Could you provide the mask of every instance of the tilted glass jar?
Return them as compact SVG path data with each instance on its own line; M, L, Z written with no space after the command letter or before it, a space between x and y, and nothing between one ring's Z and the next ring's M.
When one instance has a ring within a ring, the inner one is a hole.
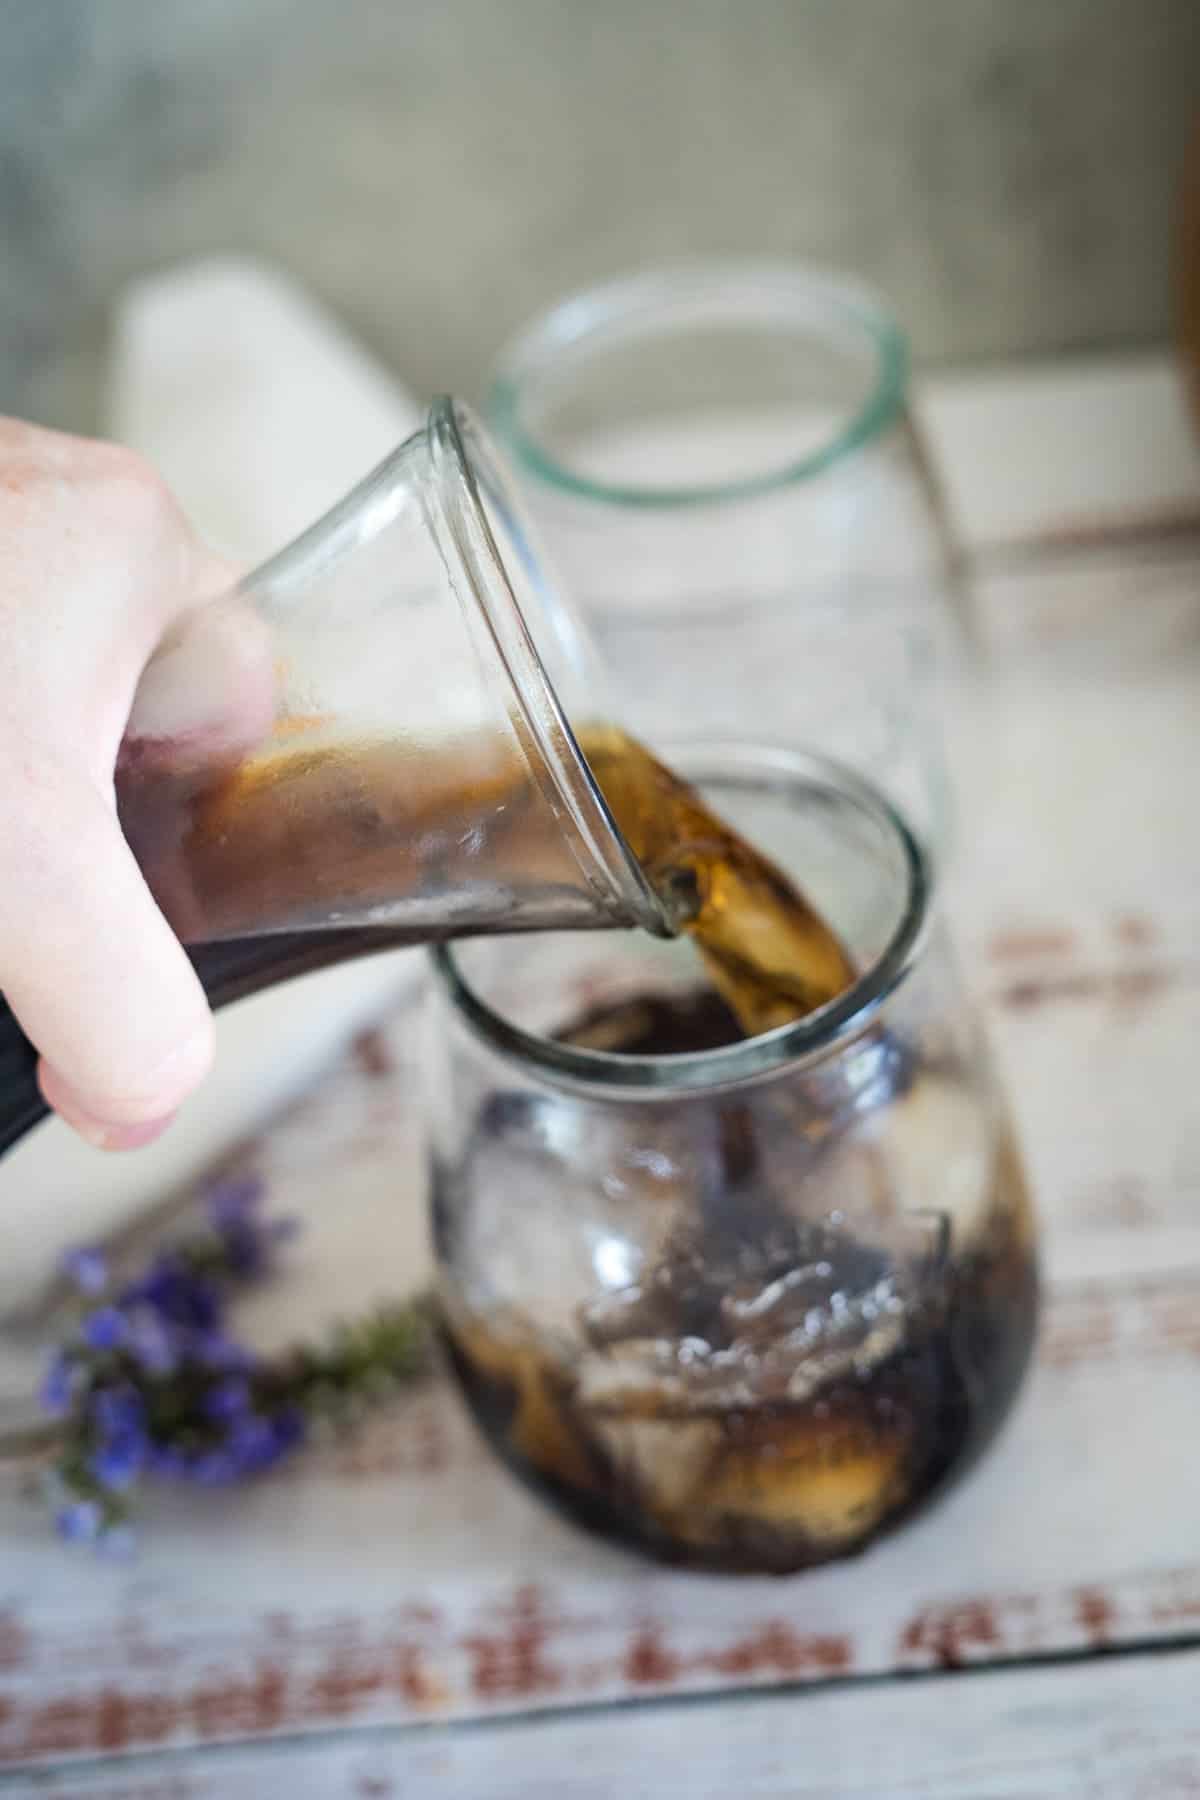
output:
M204 603L162 647L142 676L115 774L121 825L164 916L189 950L214 1004L372 949L475 933L638 925L664 932L667 923L580 753L574 726L612 715L584 633L538 560L517 500L485 433L461 403L440 400L427 422L321 521L229 592ZM32 1049L0 1004L0 1150L43 1116Z
M940 925L930 918L925 856L884 797L849 771L811 754L726 747L668 752L725 818L796 877L850 950L862 974L848 993L795 1025L740 1042L715 1019L687 945L628 936L473 943L437 951L429 1052L433 1223L445 1339L464 1394L495 1449L536 1490L582 1523L664 1559L717 1568L787 1571L857 1550L937 1493L988 1443L1013 1401L1029 1356L1036 1311L1036 1255L1030 1205L1002 1102Z

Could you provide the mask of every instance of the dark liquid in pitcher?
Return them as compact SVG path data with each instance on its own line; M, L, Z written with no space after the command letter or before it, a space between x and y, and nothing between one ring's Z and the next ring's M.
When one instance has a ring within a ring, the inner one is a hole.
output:
M443 891L463 837L475 833L471 878L487 909L488 929L538 929L537 895L552 891L565 854L538 793L503 750L483 740L447 755L418 757L389 740L255 755L224 773L159 764L153 747L128 754L117 772L121 825L157 900L199 968L210 996L224 1000L282 978L356 955L429 939L427 904L416 930L404 926L405 896ZM750 1035L793 1020L836 997L854 979L853 967L836 937L785 874L716 816L693 788L618 729L586 727L578 740L621 831L670 917L695 942L708 974ZM445 903L446 931L464 935L480 922ZM339 911L359 918L372 908L381 916L379 925L337 925ZM509 918L497 919L496 895L509 896Z
M1025 1371L1034 1332L1037 1292L1032 1225L1021 1173L1010 1144L1003 1147L974 1230L934 1271L916 1269L910 1287L893 1282L894 1260L847 1225L806 1219L789 1203L810 1152L778 1114L777 1098L750 1091L721 1115L721 1167L711 1170L693 1227L683 1225L633 1291L583 1309L570 1354L505 1316L447 1312L446 1338L452 1365L481 1428L503 1458L532 1488L584 1526L668 1561L712 1569L789 1572L861 1549L966 1469L998 1428ZM730 1012L714 994L645 995L590 1014L561 1031L566 1041L637 1055L714 1048L741 1035ZM940 1076L898 1069L897 1080L912 1085L892 1105L920 1107L923 1087ZM486 1150L488 1120L480 1120L480 1151Z

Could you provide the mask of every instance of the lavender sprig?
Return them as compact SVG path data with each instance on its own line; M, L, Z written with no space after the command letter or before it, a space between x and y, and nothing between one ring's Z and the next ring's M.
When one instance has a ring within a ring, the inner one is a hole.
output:
M237 1289L265 1277L275 1266L279 1245L296 1229L293 1221L263 1218L261 1182L246 1180L221 1184L208 1193L205 1229L156 1254L138 1279L120 1283L98 1250L75 1250L64 1269L86 1306L69 1341L49 1361L41 1399L47 1411L63 1421L59 1452L48 1481L58 1529L67 1540L96 1543L111 1554L127 1554L134 1544L128 1520L138 1485L148 1476L222 1486L268 1470L304 1441L317 1421L347 1419L429 1366L428 1308L421 1300L383 1307L350 1326L341 1326L323 1346L301 1346L275 1359L260 1358L229 1331L225 1310Z

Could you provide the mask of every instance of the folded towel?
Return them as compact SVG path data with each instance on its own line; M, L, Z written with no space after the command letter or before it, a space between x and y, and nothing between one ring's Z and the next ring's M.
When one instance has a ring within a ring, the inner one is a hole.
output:
M136 283L117 308L110 390L109 434L144 453L162 471L203 535L237 561L250 565L278 548L321 514L421 421L417 405L327 315L277 272L248 261L223 259L184 266ZM219 1015L215 1071L158 1145L125 1156L104 1155L83 1145L55 1120L40 1128L0 1164L0 1214L5 1222L5 1253L0 1271L0 1313L23 1302L52 1273L65 1246L105 1235L194 1177L302 1088L360 1028L395 1002L420 969L419 953L409 951L326 972L252 999Z

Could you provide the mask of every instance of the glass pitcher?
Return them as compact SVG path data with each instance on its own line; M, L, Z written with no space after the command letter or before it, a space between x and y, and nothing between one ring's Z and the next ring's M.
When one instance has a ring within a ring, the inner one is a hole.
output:
M166 644L143 674L115 775L120 822L160 907L191 955L213 1004L369 950L470 934L635 925L663 933L668 925L578 749L573 724L608 712L584 636L538 562L509 486L483 433L466 408L448 398L433 405L427 424L296 542L194 617L180 645ZM0 1149L6 1148L45 1112L34 1078L35 1055L6 1008L0 1015Z
M581 1524L663 1560L711 1568L785 1573L859 1550L939 1494L989 1443L1011 1406L1029 1359L1038 1300L1034 1224L1008 1119L942 929L930 915L925 856L880 792L820 756L731 746L669 753L724 818L794 874L851 950L862 975L842 997L793 1025L735 1042L701 989L686 946L630 934L440 949L425 1067L430 1090L433 1228L445 1338L461 1388L492 1446L535 1491Z

